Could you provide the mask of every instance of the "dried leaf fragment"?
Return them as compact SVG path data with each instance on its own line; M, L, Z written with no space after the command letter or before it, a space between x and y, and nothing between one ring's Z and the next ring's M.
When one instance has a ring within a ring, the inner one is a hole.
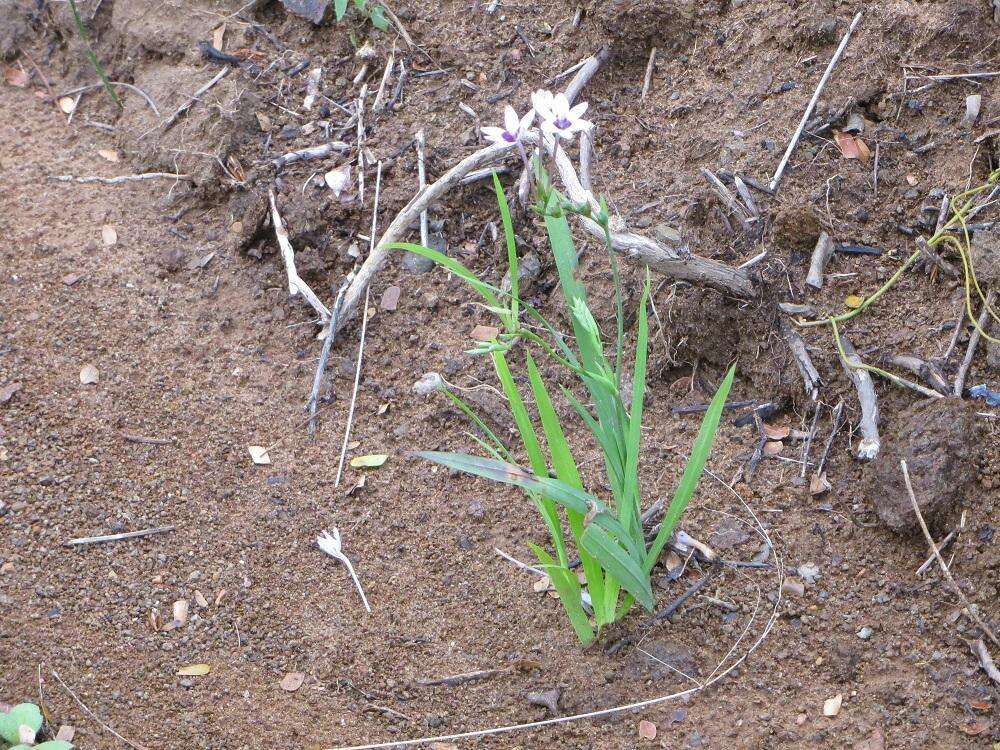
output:
M197 663L181 667L176 673L178 676L202 676L211 672L211 665L204 663Z
M118 240L117 230L112 225L104 225L101 230L101 234L104 245L109 247L115 245Z
M187 623L189 616L189 602L184 599L179 599L173 603L173 619L176 624L176 627L181 627Z
M369 455L358 456L351 459L350 466L354 468L376 468L382 466L386 461L388 457L386 454L373 454Z
M99 372L95 366L88 364L83 366L79 375L80 383L85 385L90 384L95 384L99 382Z
M301 672L290 672L284 676L280 683L281 689L290 692L296 692L302 685L305 678L305 674Z
M827 478L826 471L821 474L813 474L810 480L810 485L809 490L811 495L814 496L820 495L831 489L831 485Z
M197 605L201 608L208 608L208 602L203 593L199 590L194 590L194 599Z
M254 464L263 465L267 465L271 463L271 460L265 447L259 446L248 446L248 451L250 454Z
M471 331L471 337L478 341L487 342L493 340L499 333L499 329L492 326L478 325Z
M790 428L787 426L776 426L764 423L762 427L765 435L768 439L778 441L783 440L789 436L790 432Z
M117 163L121 160L117 150L109 149L99 149L97 153L104 159L112 163Z
M647 740L654 740L657 735L657 728L655 724L647 720L641 720L638 725L638 734L640 738Z
M856 309L861 306L864 302L863 298L857 295L848 295L845 299L844 305L850 309Z

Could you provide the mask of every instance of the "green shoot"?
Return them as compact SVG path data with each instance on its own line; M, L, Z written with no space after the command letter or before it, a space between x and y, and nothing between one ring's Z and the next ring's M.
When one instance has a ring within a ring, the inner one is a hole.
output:
M119 108L123 108L123 104L111 85L110 80L90 44L88 34L85 26L79 13L75 0L69 0L70 7L74 18L76 28L81 40L85 47L87 55L100 79L105 90Z
M518 261L511 216L499 179L493 178L504 231L511 288L507 295L483 281L458 261L432 250L407 243L395 243L389 247L415 252L431 259L471 286L503 324L502 332L473 351L490 355L520 440L519 449L505 447L480 416L449 390L446 394L472 421L486 438L474 438L491 458L448 452L421 452L416 455L458 471L522 489L539 510L550 536L552 552L530 545L554 586L578 639L585 644L592 642L604 627L624 617L634 601L650 612L656 606L650 580L651 571L692 498L709 455L736 369L731 367L705 415L687 465L656 538L647 546L641 521L642 491L640 480L643 407L645 397L649 335L648 314L650 279L647 273L638 312L630 393L623 391L625 350L624 315L619 271L608 240L615 291L616 332L613 359L609 362L601 332L587 301L587 290L576 277L577 255L566 214L591 211L588 206L574 206L553 190L542 167L536 162L539 205L558 272L563 299L573 331L572 340L519 298ZM575 377L586 401L564 386L558 389L601 448L610 494L605 500L585 490L577 461L554 402L533 349ZM521 393L512 368L512 351L521 347L530 395ZM582 582L569 566L571 542L581 562ZM602 201L597 221L607 227L607 210ZM525 397L533 401L538 430ZM517 464L514 455L523 456L527 469ZM522 313L532 325L522 325Z

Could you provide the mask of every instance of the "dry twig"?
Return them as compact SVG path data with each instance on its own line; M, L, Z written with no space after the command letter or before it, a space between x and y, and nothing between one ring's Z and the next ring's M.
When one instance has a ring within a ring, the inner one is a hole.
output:
M308 285L298 275L294 261L294 252L276 204L275 195L273 189L268 193L271 210L271 216L277 241L279 245L286 269L290 295L295 296L300 293L320 316L321 321L325 323L330 317L330 311L318 298Z
M126 540L160 534L170 532L176 530L172 524L168 526L151 528L129 532L107 535L77 538L72 539L65 543L66 546L79 546L93 544Z

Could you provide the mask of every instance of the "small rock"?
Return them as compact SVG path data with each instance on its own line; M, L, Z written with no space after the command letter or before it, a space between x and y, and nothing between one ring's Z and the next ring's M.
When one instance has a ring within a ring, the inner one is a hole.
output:
M469 503L467 510L468 514L473 520L480 521L486 518L487 510L485 504L478 500L474 500Z
M430 728L437 728L441 726L444 722L443 718L437 715L432 714L425 716L425 721Z
M533 252L528 252L518 260L518 272L519 292L522 296L526 290L529 290L540 274L541 268L541 264L538 255ZM509 268L503 278L501 284L501 290L505 292L510 292L511 288L511 282Z
M843 694L837 694L837 695L824 701L823 712L824 716L832 718L837 716L840 712L842 706L843 698Z
M530 692L526 694L526 698L531 704L541 706L546 708L552 716L560 716L559 703L562 692L560 688L555 688L550 690L541 692Z
M434 268L435 264L433 260L409 251L404 254L402 262L404 269L410 273L416 275L428 273Z
M869 640L873 634L873 629L868 626L864 626L857 631L856 635L862 640Z
M785 579L782 586L783 593L795 596L803 596L805 592L805 587L803 582L792 579Z
M977 278L982 288L995 287L1000 280L1000 232L979 230L975 232L971 244L971 263L974 267Z

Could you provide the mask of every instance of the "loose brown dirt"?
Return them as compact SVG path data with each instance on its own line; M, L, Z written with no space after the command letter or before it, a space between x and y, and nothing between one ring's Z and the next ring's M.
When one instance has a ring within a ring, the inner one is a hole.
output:
M560 688L563 713L591 711L682 690L708 679L732 645L742 654L761 632L777 592L773 569L729 569L700 593L732 604L734 612L697 595L671 621L646 632L637 613L590 650L579 648L556 601L531 589L535 578L499 559L494 547L530 561L529 541L546 542L524 497L406 458L412 449L476 450L465 419L441 399L410 390L422 373L436 370L461 387L493 382L486 362L466 355L473 326L492 322L459 281L437 272L414 276L394 262L375 280L351 454L387 453L385 466L333 486L357 354L357 326L334 347L314 441L300 423L319 351L310 310L289 293L264 208L267 188L275 188L305 278L327 302L367 244L374 169L363 204L306 182L348 157L296 164L276 174L271 158L324 140L308 123L327 119L335 136L357 91L350 34L369 34L363 24L312 26L271 2L237 16L244 3L198 0L177 8L141 0L81 4L111 76L147 90L165 117L219 70L194 48L225 20L227 50L252 54L164 135L147 103L127 91L121 114L100 91L86 94L71 122L49 102L27 51L57 92L94 81L64 6L0 2L0 53L33 75L29 87L0 87L0 229L3 233L0 386L21 385L0 407L0 701L41 701L54 724L75 724L78 748L122 748L50 676L54 669L100 719L145 748L319 748L451 733L548 717L526 694ZM997 30L986 3L872 2L819 107L826 116L853 100L879 168L843 159L827 133L802 140L777 198L756 193L764 224L752 238L733 226L698 171L738 172L766 182L854 11L839 4L614 2L586 7L576 30L574 2L481 5L411 1L394 8L417 43L402 104L368 123L367 146L385 165L379 220L384 226L416 189L412 133L426 129L431 179L476 147L476 123L456 106L463 100L488 124L506 101L523 108L531 91L611 38L616 53L584 92L598 128L596 186L636 231L676 226L697 253L736 265L769 248L762 272L769 299L752 305L670 281L658 287L642 480L648 502L673 491L699 420L671 409L707 400L729 361L740 367L733 398L790 402L774 423L801 429L812 417L797 371L775 328L774 301L806 299L821 312L840 311L847 294L870 294L936 220L935 187L955 194L996 167L996 127L998 79L903 89L902 62L933 72L997 69ZM775 627L746 663L708 690L643 712L458 744L463 748L879 748L991 748L1000 738L999 696L965 644L977 634L936 572L914 575L928 553L921 538L897 536L880 525L845 428L829 453L830 492L813 498L799 479L799 464L769 459L735 488L761 518L792 581L818 568L818 577L784 593ZM1000 458L995 422L979 417L980 436L966 446L965 530L949 553L953 572L984 618L998 628ZM869 362L897 353L942 354L963 297L956 286L914 272L848 331ZM506 260L500 243L477 241L496 207L485 183L463 189L432 211L433 228L464 261L499 285ZM751 560L761 542L735 521L747 512L723 486L706 478L683 526L733 560ZM809 250L821 228L840 241L881 247L881 257L835 255L822 293L802 293ZM858 403L826 331L806 333L829 406L843 398L852 424ZM523 251L538 251L542 268L531 299L548 315L560 315L554 270L530 214L515 217ZM756 446L756 432L725 422L709 465L720 477L733 478ZM373 605L367 615L343 569L317 550L315 536L336 525ZM150 182L111 186L56 183L48 175L114 175L152 170L190 173L194 183ZM583 269L603 322L611 320L610 275L601 249L584 244ZM916 394L879 382L884 441L892 443ZM176 531L145 539L71 549L67 539L166 525ZM286 72L306 57L325 70L321 104L304 111L305 75ZM503 673L459 686L422 686L420 681L489 668ZM191 601L191 620L176 629L155 628L179 598ZM674 583L656 576L661 607L698 579L693 570ZM638 102L650 44L661 48L649 97ZM278 442L270 466L252 466L246 446ZM392 39L375 35L379 55L366 80L376 89ZM961 123L968 93L982 94L982 113L974 128ZM981 352L967 382L1000 385ZM474 396L504 431L500 399L481 389ZM586 442L578 456L598 489L598 452ZM402 290L396 311L376 303L391 284ZM634 309L642 277L630 268L625 280ZM604 647L630 634L643 642L608 655ZM660 728L655 742L638 738L643 717ZM288 672L306 673L294 693L279 687ZM823 701L840 694L840 715L823 717ZM176 675L193 662L212 665L205 676ZM84 365L98 369L99 383L80 384ZM813 458L830 433L824 410ZM166 445L130 442L126 435L172 440ZM953 377L965 338L944 368ZM118 233L114 246L101 240L105 225Z

